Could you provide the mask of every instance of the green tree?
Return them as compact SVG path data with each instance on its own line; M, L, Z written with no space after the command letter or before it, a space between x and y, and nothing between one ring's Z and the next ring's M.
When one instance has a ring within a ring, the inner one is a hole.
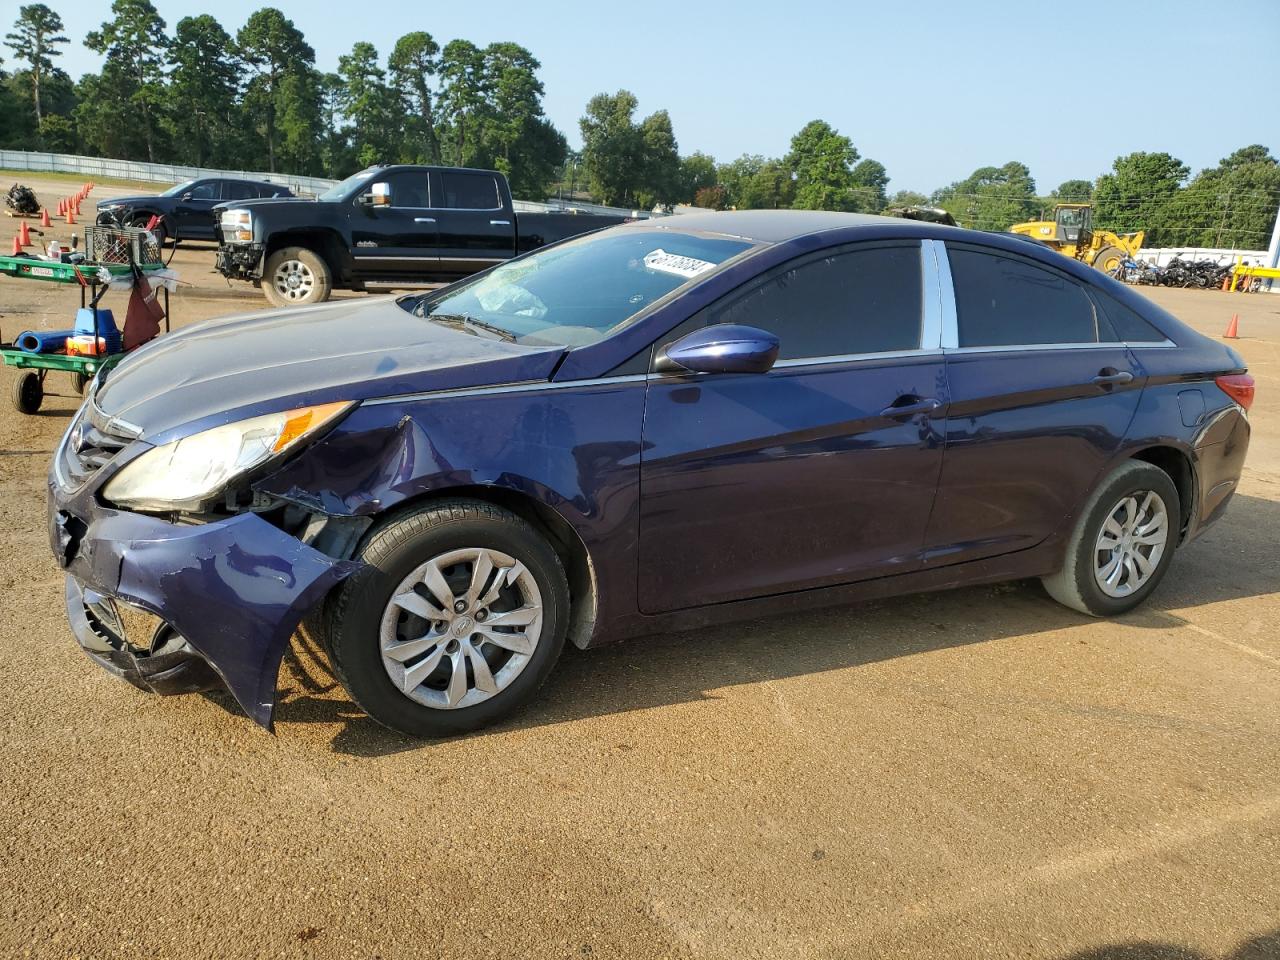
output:
M705 153L695 152L680 159L679 182L679 192L678 201L686 203L693 203L698 191L718 184L715 159Z
M927 195L916 191L906 190L899 190L887 200L887 205L894 208L916 206L928 206L931 200Z
M1010 161L1002 166L980 168L964 180L956 182L935 192L931 199L931 205L943 208L952 214L960 225L980 230L1005 231L1010 226L1038 214L1039 203L1035 195L1035 183L1026 165L1016 161Z
M474 165L482 145L483 122L487 103L484 53L474 44L465 40L453 40L444 47L441 55L439 73L441 80L441 88L438 100L441 113L447 127L442 153L446 162L463 166Z
M283 169L304 175L318 175L324 170L322 148L325 132L322 126L323 95L323 75L313 68L289 70L280 80L277 97L278 109L276 118L279 141L278 153Z
M86 34L85 46L105 56L100 90L107 98L105 105L109 109L108 122L140 126L148 162L156 159L156 119L164 110L168 100L165 82L165 55L169 42L164 32L166 24L149 0L114 0L111 9L114 18L104 22L101 29Z
M1098 178L1093 197L1095 226L1121 233L1147 231L1146 243L1151 246L1160 246L1175 242L1185 232L1177 222L1173 203L1190 171L1186 164L1167 153L1136 152L1115 159L1112 171Z
M744 154L734 160L717 167L717 181L724 189L724 200L726 207L740 209L747 208L746 198L751 180L769 161L761 155Z
M760 164L746 179L740 186L737 206L741 209L782 209L791 207L795 200L795 181L791 169L781 160L769 159Z
M431 35L423 30L404 35L397 41L388 61L392 85L401 98L405 117L405 160L435 164L441 163L439 140L436 127L433 95L429 80L438 73L440 48Z
M887 205L887 186L890 179L883 164L873 159L864 159L852 169L852 211L868 213L880 213Z
M615 94L597 94L588 102L585 115L579 121L583 145L582 153L583 165L593 195L606 204L632 207L637 187L644 179L645 149L642 134L632 119L638 102L628 90L620 90Z
M200 167L210 162L227 163L235 140L235 126L241 67L232 50L232 39L213 15L205 14L195 17L185 17L176 24L174 39L169 49L170 77L171 123L180 160Z
M849 210L853 204L854 183L852 169L860 156L848 137L841 135L825 121L815 119L804 126L792 139L790 152L785 161L795 176L795 195L794 206L800 209L827 210Z
M670 206L679 198L681 169L678 147L669 115L664 109L645 118L640 125L639 132L643 153L641 181L636 192L638 204L647 209L656 206Z
M320 74L318 85L321 131L320 153L322 169L327 177L341 179L359 168L346 131L341 128L341 102L344 91L344 81L335 73Z
M64 27L60 16L43 3L19 7L19 15L12 32L6 35L5 45L11 49L19 61L24 61L28 66L36 127L41 125L43 118L43 107L41 86L42 80L53 68L53 58L62 55L56 45L69 43L68 39L60 33Z
M339 97L343 112L354 128L353 143L358 163L365 166L379 162L389 162L398 156L401 127L396 110L396 95L386 81L386 72L380 67L377 51L372 43L362 41L354 44L351 53L340 57L337 72L343 83Z
M1195 176L1171 203L1160 238L1161 245L1183 245L1251 249L1267 249L1280 200L1280 165L1264 146L1253 145L1236 151L1221 161L1217 167L1205 169Z
M1063 182L1051 193L1048 199L1054 203L1081 203L1090 201L1093 196L1093 181L1078 179L1071 179Z
M315 86L317 111L319 103L317 80L304 77L314 64L315 54L295 25L276 8L267 7L254 12L237 34L237 43L242 60L256 72L246 91L245 107L251 116L260 119L267 149L268 170L276 171L277 123L280 112L288 112L291 117L291 132L297 136L302 118L298 112L310 98L306 95L310 86ZM318 115L302 125L317 126Z

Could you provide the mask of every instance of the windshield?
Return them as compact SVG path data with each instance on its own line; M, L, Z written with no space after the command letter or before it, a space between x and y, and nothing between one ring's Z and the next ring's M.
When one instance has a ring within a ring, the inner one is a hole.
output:
M370 167L351 175L319 195L317 199L321 201L333 201L340 200L364 179L374 173L375 167Z
M167 197L172 197L179 196L189 190L196 181L194 180L189 180L178 184L161 193L160 196Z
M521 343L575 347L594 343L660 298L702 276L753 245L748 241L659 229L626 227L582 236L496 268L471 283L400 301L403 307L419 315L483 336L492 336Z

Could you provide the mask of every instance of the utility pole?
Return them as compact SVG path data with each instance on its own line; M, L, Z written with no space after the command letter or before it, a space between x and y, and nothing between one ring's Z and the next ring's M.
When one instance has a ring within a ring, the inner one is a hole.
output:
M1278 206L1266 260L1266 265L1271 268L1277 268L1280 264L1280 206ZM1273 291L1273 280L1268 278L1266 282L1268 293Z

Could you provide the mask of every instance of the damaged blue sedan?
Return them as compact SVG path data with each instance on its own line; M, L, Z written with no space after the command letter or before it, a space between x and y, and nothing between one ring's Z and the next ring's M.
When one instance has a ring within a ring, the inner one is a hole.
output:
M1235 490L1248 445L1253 384L1240 357L1099 272L1017 238L852 214L751 211L635 222L564 241L430 294L360 300L204 322L154 341L98 377L56 451L49 476L50 545L66 573L66 609L76 639L93 660L144 690L170 694L224 685L258 724L272 726L281 656L304 617L316 625L352 701L384 725L416 736L444 736L498 721L535 694L569 640L577 646L873 597L1022 578L1041 578L1050 596L1090 616L1121 614L1151 595L1180 547L1221 515Z

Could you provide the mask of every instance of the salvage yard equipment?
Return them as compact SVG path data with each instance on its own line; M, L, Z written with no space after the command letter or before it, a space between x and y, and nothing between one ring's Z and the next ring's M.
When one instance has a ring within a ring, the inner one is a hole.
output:
M37 216L40 212L40 206L35 194L29 187L19 184L14 184L5 196L6 204L10 216Z
M57 343L57 338L30 330L13 343L0 342L0 356L5 364L23 370L12 389L12 400L19 413L35 414L43 403L46 376L51 370L69 372L77 394L101 370L117 363L138 338L129 336L133 312L131 308L122 342L108 311L99 310L98 304L112 285L128 284L136 297L141 286L150 294L148 275L157 275L166 269L159 261L159 248L139 230L112 230L98 227L95 237L86 241L100 258L119 257L123 260L104 259L73 262L44 259L25 255L0 257L0 273L8 277L78 285L81 293L81 310L89 312L89 322L80 330L66 332L68 341L77 333L88 340L88 352L82 343L77 350L69 342ZM164 329L169 330L169 287L164 285ZM102 343L107 352L99 352L96 345Z
M1082 261L1108 273L1113 273L1125 259L1136 257L1145 236L1145 230L1123 235L1104 230L1094 230L1092 223L1092 205L1088 203L1063 203L1053 207L1053 219L1019 223L1011 226L1008 231L1030 237L1069 257Z

